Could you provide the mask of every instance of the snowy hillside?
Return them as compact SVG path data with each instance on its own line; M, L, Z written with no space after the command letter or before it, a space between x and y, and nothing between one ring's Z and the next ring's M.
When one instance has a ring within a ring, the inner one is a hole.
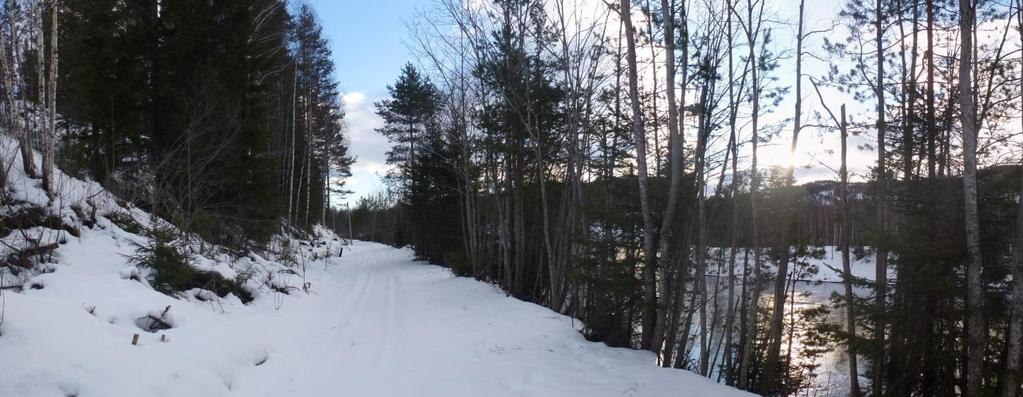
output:
M7 189L12 200L1 213L8 220L29 212L60 218L24 229L13 229L3 236L5 258L32 244L56 247L31 269L9 266L3 273L3 319L0 328L0 396L307 396L330 395L371 396L719 396L744 394L685 371L655 367L653 354L584 341L577 322L542 307L511 298L490 284L452 276L447 269L412 261L411 251L358 241L338 259L339 239L323 229L313 241L287 240L295 260L286 266L269 254L236 256L224 250L195 248L193 266L237 281L251 302L245 304L235 293L220 297L198 287L173 297L154 291L145 274L127 259L145 239L140 228L152 221L147 213L122 203L95 184L57 174L58 197L50 203L34 179L26 179L15 161Z

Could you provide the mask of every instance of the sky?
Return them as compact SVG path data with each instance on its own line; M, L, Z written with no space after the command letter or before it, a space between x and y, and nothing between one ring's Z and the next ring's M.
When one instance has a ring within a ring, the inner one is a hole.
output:
M387 85L392 84L399 74L402 66L413 59L405 42L408 32L405 22L411 19L417 10L429 6L429 0L391 0L369 1L325 0L305 0L313 7L323 28L323 34L330 42L336 69L336 75L344 95L347 130L351 143L350 151L357 159L352 168L352 177L347 180L347 189L355 192L344 199L334 198L335 205L349 202L354 205L359 197L375 193L383 188L379 178L386 173L385 155L390 146L387 139L373 130L383 124L375 112L374 103L387 97Z
M347 130L351 142L350 153L357 158L346 187L354 192L345 198L334 197L334 205L353 204L361 197L384 190L381 178L387 172L386 153L390 146L387 139L374 130L383 124L375 112L374 103L387 97L387 85L394 83L404 63L416 61L407 44L409 33L406 22L412 20L419 11L430 8L434 0L396 0L374 1L304 0L314 8L333 51L337 77L344 94ZM837 133L821 128L804 128L795 157L790 155L788 149L792 126L788 121L779 135L770 142L761 146L760 156L765 166L783 166L793 162L797 167L798 182L837 178L838 148ZM871 146L872 132L850 138L850 172L853 180L863 179L876 157ZM798 9L795 0L768 0L768 14L774 14L777 21L792 22L776 26L775 35L787 45L794 42ZM808 31L831 27L841 6L838 0L806 1L806 23ZM851 121L863 120L873 107L872 103L858 103L824 86L822 93L836 113L840 103L848 103ZM815 124L814 113L823 111L808 79L803 80L804 124ZM795 96L790 92L774 111L763 116L762 125L791 119ZM794 87L794 56L781 62L775 85ZM828 66L827 60L804 57L804 76L823 76ZM823 36L834 36L836 31L809 37L804 50L819 54Z

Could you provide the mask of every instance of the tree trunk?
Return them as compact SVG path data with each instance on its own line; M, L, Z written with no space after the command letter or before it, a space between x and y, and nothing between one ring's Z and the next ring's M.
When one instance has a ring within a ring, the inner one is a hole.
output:
M7 0L6 9L10 33L11 51L11 64L7 66L6 71L8 82L7 87L12 87L7 90L10 102L11 119L21 155L24 173L30 178L35 178L37 174L34 159L34 152L32 148L31 135L28 128L19 120L23 115L23 105L19 104L12 89L16 86L20 86L22 83L17 72L20 66L19 62L18 27L16 11L17 7L15 0Z
M1003 397L1016 397L1020 392L1020 384L1023 377L1023 368L1021 368L1021 361L1023 354L1023 307L1023 204L1018 206L1016 220L1016 234L1013 246L1011 308L1008 334L1006 344L1007 344L1005 377L1002 393ZM1020 181L1023 183L1023 176ZM1023 194L1023 187L1020 192Z
M48 102L46 95L48 91L46 83L45 18L45 3L41 1L35 5L38 14L36 27L34 31L36 42L36 49L37 95L37 106L35 110L36 134L42 144L42 165L41 169L42 187L48 196L52 196L50 189L51 170L47 167L49 139L48 114L47 106Z
M677 208L681 180L682 168L681 154L683 149L681 145L681 125L678 121L678 107L676 103L675 84L675 44L674 27L675 15L673 5L674 1L661 0L663 19L665 54L665 67L666 93L668 105L668 112L670 179L667 201L662 220L659 238L659 267L662 273L660 279L659 290L667 295L667 270L671 255L672 229ZM658 306L658 320L654 338L655 343L661 344L668 321L668 299L662 299ZM683 37L681 65L684 85L687 75L688 53L687 34L683 29ZM661 362L664 367L670 365L670 350L670 343L662 356ZM684 88L681 107L685 106ZM685 10L683 10L683 21L685 21ZM667 330L668 333L676 330Z
M926 89L926 125L928 164L928 178L933 179L936 174L936 166L938 162L936 144L935 108L934 73L935 73L933 32L934 28L934 0L926 0L927 35L927 49L925 53L925 62L927 66Z
M1023 307L1023 203L1017 207L1016 226L1016 233L1013 245L1012 272L1012 285L1009 327L1006 343L1007 344L1005 376L1002 393L1003 397L1016 397L1020 391L1020 383L1023 376L1023 368L1021 368L1021 361L1023 354ZM1021 194L1023 194L1023 172L1021 172Z
M657 101L660 90L658 78L649 79L652 86L652 94L650 98L651 111L650 118L651 128L653 135L653 144L654 168L655 176L660 176L662 169L662 152L660 144L660 129L658 113L659 108ZM647 22L647 26L650 36L650 63L652 76L657 76L658 72L657 67L656 41L654 39L654 20L650 4L650 0L646 0L645 8L650 15L645 18ZM667 84L665 90L669 90L671 86ZM669 59L665 53L665 62ZM662 19L667 20L667 13ZM662 13L664 12L664 8L662 8Z
M696 268L694 274L695 289L694 294L700 298L696 308L700 313L699 344L700 349L698 373L704 376L708 373L709 350L708 341L706 274L706 252L707 238L705 194L705 164L708 130L709 126L705 124L709 119L707 102L709 93L713 90L712 81L704 81L704 86L701 90L700 103L702 108L700 112L695 163L696 172L697 220L697 242L695 251L696 261Z
M21 134L20 124L17 119L19 112L17 103L14 92L15 80L13 74L15 66L8 64L8 51L6 45L6 40L0 39L0 70L4 84L5 102L7 112L3 116L4 127L18 139L20 146ZM7 161L0 161L0 177L6 186L6 179L9 172ZM10 1L4 6L9 17L13 18L13 13ZM16 65L16 58L12 55L11 59ZM12 35L16 37L16 33L12 31Z
M44 138L43 163L43 185L52 200L54 194L53 189L53 176L55 148L56 106L57 75L59 62L58 55L58 22L59 0L54 0L51 4L51 22L50 45L50 63L47 93L48 102L46 107L48 120Z
M304 227L309 228L309 214L311 201L312 183L311 169L312 163L312 132L310 116L308 114L310 104L307 104L305 120L306 118L306 125L305 129L306 134L305 151L305 183L304 181L306 195L305 198L305 202L303 222Z
M885 122L884 62L883 33L884 33L883 6L883 0L876 0L875 7L875 33L877 80L874 87L877 100L877 183L876 212L877 228L882 236L887 232L887 173L885 165L886 158L885 147L886 121ZM887 260L888 254L885 248L879 245L875 247L876 252L875 285L875 310L877 314L874 332L873 378L872 389L874 397L882 395L883 387L885 324L883 315L887 291Z
M656 326L657 294L656 287L657 283L653 233L653 223L648 194L648 176L644 124L639 95L635 37L635 32L631 18L631 0L620 0L621 17L625 24L625 31L627 47L627 65L629 72L629 93L633 118L632 127L636 150L636 157L638 176L638 185L643 222L644 282L645 287L642 320L641 349L659 352L660 347L653 344L653 332Z
M291 112L291 122L290 145L287 149L288 150L289 162L287 169L288 180L287 219L289 225L294 223L294 183L295 179L294 175L295 169L296 145L297 105L297 86L298 80L297 63L294 63Z
M1013 244L1012 281L1012 293L1008 336L1007 337L1006 370L1002 393L1002 397L1016 397L1020 391L1020 384L1023 377L1023 369L1020 364L1023 359L1023 320L1023 202L1017 208L1016 226L1016 234ZM1023 32L1023 0L1017 0L1017 20L1019 32ZM1021 170L1021 197L1023 197L1023 168ZM1021 44L1023 44L1023 36L1021 36Z
M759 99L760 91L758 67L756 52L756 42L753 30L753 1L747 0L748 16L746 34L749 47L749 60L750 64L752 105L751 124L752 138L750 204L751 221L750 236L753 253L752 285L749 304L747 306L747 323L743 343L743 348L740 363L739 388L748 389L750 385L749 378L755 339L759 301L759 296L762 290L761 279L761 260L758 227L758 193L760 181L757 156L759 140L758 122L759 118Z
M731 171L732 179L730 185L731 208L730 235L730 246L728 264L727 305L724 334L724 347L725 383L730 386L734 386L734 368L732 346L732 340L734 328L735 312L734 308L735 294L735 264L738 246L737 241L738 232L737 228L739 215L737 199L739 178L737 168L737 139L735 122L737 117L737 110L734 92L733 38L732 21L732 0L728 0L727 7L726 28L728 59L728 82L730 147L726 149L731 151Z
M848 136L845 105L843 103L840 112L841 156L840 176L841 180L840 192L841 196L841 219L840 242L842 253L843 283L846 303L846 330L849 335L850 341L847 348L850 383L850 397L858 397L861 393L858 378L857 354L854 341L856 333L856 320L854 304L854 296L852 283L850 243L850 233L851 219L849 215L849 201L847 155L847 140Z
M769 342L764 374L761 380L761 392L776 392L780 387L779 377L785 377L778 373L783 330L784 308L786 296L786 290L791 247L789 240L794 214L791 208L792 196L792 187L794 183L794 157L796 152L801 125L802 102L801 98L803 25L804 0L799 2L799 12L797 33L795 100L793 133L790 149L790 155L792 159L786 170L783 205L783 220L781 238L781 257L775 278L774 301L772 313L772 320L769 331Z
M967 303L966 310L968 316L966 392L966 396L978 396L982 395L984 360L985 332L982 300L983 288L981 277L982 265L977 195L977 129L974 98L974 91L971 77L973 48L974 10L970 0L959 0L960 19L959 23L961 39L959 71L958 70L959 88L960 118L962 131L964 169L963 174L963 193L964 219L968 262L967 267Z
M905 182L913 179L913 158L914 144L913 127L916 121L915 109L916 91L916 80L918 36L918 1L913 0L911 21L912 27L912 43L910 51L910 64L907 71L905 51L902 55L902 82L905 93L903 97L903 118L902 122L903 130L903 140L902 144L903 156L903 173ZM904 34L903 24L900 19L899 27L901 38ZM901 10L904 6L903 1L899 0L896 7Z

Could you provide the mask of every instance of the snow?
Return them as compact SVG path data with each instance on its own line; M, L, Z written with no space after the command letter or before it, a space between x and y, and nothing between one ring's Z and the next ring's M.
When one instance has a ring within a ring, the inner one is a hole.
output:
M0 273L4 285L24 283L24 291L2 290L3 319L0 328L0 396L573 396L725 396L749 394L706 380L688 371L656 367L653 354L586 341L579 332L580 322L540 306L511 298L493 285L452 275L447 269L414 261L410 250L357 241L338 259L339 240L330 232L318 228L316 241L289 240L289 248L297 263L282 264L271 251L235 257L222 251L195 250L195 266L231 277L245 276L245 288L256 297L249 305L232 295L220 299L208 291L192 290L173 297L156 292L127 258L144 238L122 229L111 217L126 215L145 226L152 219L147 213L119 202L95 183L56 173L59 199L50 202L34 180L25 178L15 160L9 187L18 204L42 207L81 229L78 238L65 231L41 228L32 232L54 236L45 240L62 243L42 272ZM150 315L160 317L174 328L149 333L141 328L139 319ZM83 226L85 214L95 214L95 227ZM285 238L277 238L272 246L282 251ZM0 135L0 145L10 145L11 139ZM0 236L14 243L18 236ZM139 345L130 343L138 333Z
M795 249L791 250L794 254L792 260L816 267L818 273L802 276L801 281L813 282L836 283L842 283L842 253L839 247L833 246L818 246L810 249L823 251L819 258L808 256L797 256ZM855 278L873 282L876 274L875 253L868 247L864 247L866 255L858 259L855 254L850 257L850 271ZM718 264L722 275L727 275L728 248L711 248L709 258L711 264L708 268L707 275L712 277L718 273ZM745 250L740 248L737 252L736 265L736 277L741 277ZM762 263L772 275L777 271L777 265L767 257L766 251L762 251L763 259ZM888 268L888 280L895 279L897 275L892 268ZM752 264L752 252L749 260Z
M811 276L811 281L818 281L836 283L842 282L842 252L839 247L832 246L818 247L824 250L824 255L820 258L807 257L798 259L818 268L818 274ZM850 272L854 277L866 280L873 281L876 275L875 256L872 250L869 254L857 259L856 255L850 255ZM893 272L889 277L894 278Z
M343 258L332 257L306 266L311 293L295 292L276 310L273 297L263 293L249 306L232 297L217 303L177 300L155 292L142 283L122 278L124 243L100 233L86 233L61 248L61 261L54 272L37 277L46 288L6 295L6 315L0 347L0 396L79 396L295 395L416 396L585 396L740 395L738 391L707 381L690 372L656 367L652 354L585 341L573 326L573 320L536 305L510 298L489 284L451 275L445 268L414 262L409 251L361 241L346 249ZM133 320L168 306L174 328L153 334L140 330ZM135 333L142 334L139 347L129 343Z

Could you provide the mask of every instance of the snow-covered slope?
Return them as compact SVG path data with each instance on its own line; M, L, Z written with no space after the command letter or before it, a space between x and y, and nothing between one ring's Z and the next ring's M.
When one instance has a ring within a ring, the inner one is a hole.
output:
M239 256L214 248L194 249L194 267L245 280L243 286L255 299L246 305L235 294L221 298L198 288L172 297L156 292L127 258L144 239L138 226L157 221L106 192L96 183L74 179L58 172L56 199L48 200L35 179L26 178L15 160L7 189L12 200L0 210L4 218L29 209L61 220L1 235L0 258L32 244L57 244L50 259L31 270L0 267L0 286L22 285L20 289L0 289L0 396L608 396L723 396L744 394L686 371L657 368L652 353L613 348L583 340L573 320L536 305L510 298L490 284L452 276L447 269L413 261L409 251L358 241L338 259L339 240L322 228L312 242L287 239L293 262L281 264L272 252ZM143 330L147 316L159 317L173 328L152 332ZM10 147L9 137L0 136L0 146Z

